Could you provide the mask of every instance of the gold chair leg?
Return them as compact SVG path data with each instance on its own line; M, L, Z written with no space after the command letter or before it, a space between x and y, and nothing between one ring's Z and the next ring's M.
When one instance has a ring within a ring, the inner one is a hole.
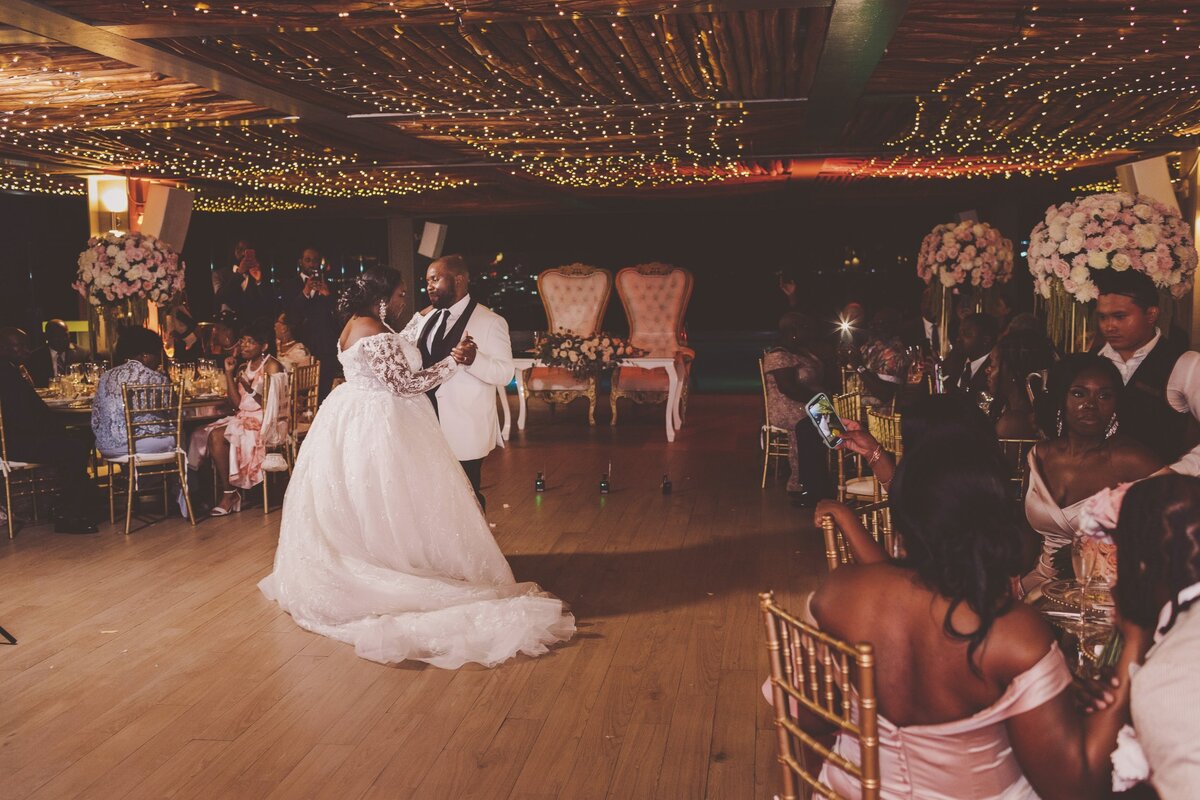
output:
M181 454L178 458L178 468L179 478L181 482L181 490L183 494L190 524L194 527L197 525L190 498L190 491L188 486L186 461Z
M10 477L6 473L4 476L8 537L12 541L15 537L15 525L14 520L15 514L12 502L11 495Z
M108 495L110 515L110 524L115 524L115 466L112 462L108 462Z
M610 419L610 426L616 426L618 418L618 408L617 404L618 396L616 393L610 393L610 406L611 410Z
M269 473L264 470L262 483L263 489L263 515L267 516L269 512Z
M127 510L125 528L124 532L127 537L131 532L133 502L137 472L136 466L131 459L128 471L127 502Z
M769 448L764 448L764 457L762 475L761 488L765 490L770 455Z

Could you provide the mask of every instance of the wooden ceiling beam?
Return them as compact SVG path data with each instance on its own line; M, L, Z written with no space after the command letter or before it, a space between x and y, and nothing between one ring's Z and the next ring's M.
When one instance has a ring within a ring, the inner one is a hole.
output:
M510 21L529 22L580 19L630 18L648 16L714 13L783 9L828 8L834 5L834 0L709 0L668 9L626 10L615 9L595 12L539 13L464 11L458 14L446 12L401 18L339 19L320 25L275 25L267 23L232 23L227 25L215 20L206 22L171 22L91 26L97 29L134 41L247 35L251 36L312 31L351 30L399 26L408 27L453 24L460 22L481 24ZM0 45L43 44L58 41L52 37L13 26L0 29Z
M841 137L868 82L884 54L908 7L908 0L838 0L831 12L827 32L805 114L805 138L815 144L825 144L836 141Z
M158 72L219 93L300 118L300 122L329 131L352 146L400 157L453 161L462 159L459 154L449 149L406 134L392 126L349 118L316 102L308 101L180 56L163 51L75 19L31 0L5 0L0 5L0 22L29 32L137 67Z

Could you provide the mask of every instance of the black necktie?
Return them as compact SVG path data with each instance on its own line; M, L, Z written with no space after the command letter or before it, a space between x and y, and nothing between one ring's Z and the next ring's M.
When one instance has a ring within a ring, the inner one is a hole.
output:
M965 389L969 388L973 377L972 368L972 363L969 361L965 364L963 373L960 379L960 386Z
M449 316L449 309L443 309L439 312L441 316L432 338L427 342L427 349L432 351L435 345L441 342L445 335Z

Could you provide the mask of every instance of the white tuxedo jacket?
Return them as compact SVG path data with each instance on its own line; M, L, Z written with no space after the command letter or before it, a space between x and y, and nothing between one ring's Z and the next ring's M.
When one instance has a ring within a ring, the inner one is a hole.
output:
M482 305L476 305L463 334L472 336L478 348L474 362L467 367L459 366L451 378L436 389L438 414L442 430L456 458L465 461L483 458L497 445L503 446L497 409L497 386L505 386L513 379L514 371L508 325L504 318ZM437 314L417 314L409 327L418 343L429 333L427 327Z

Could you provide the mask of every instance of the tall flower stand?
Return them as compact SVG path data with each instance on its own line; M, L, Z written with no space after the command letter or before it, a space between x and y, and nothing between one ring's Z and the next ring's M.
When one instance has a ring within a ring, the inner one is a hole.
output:
M150 316L150 303L146 297L134 297L123 300L111 305L97 306L89 305L88 323L95 354L102 355L113 365L116 340L120 328L145 326Z

